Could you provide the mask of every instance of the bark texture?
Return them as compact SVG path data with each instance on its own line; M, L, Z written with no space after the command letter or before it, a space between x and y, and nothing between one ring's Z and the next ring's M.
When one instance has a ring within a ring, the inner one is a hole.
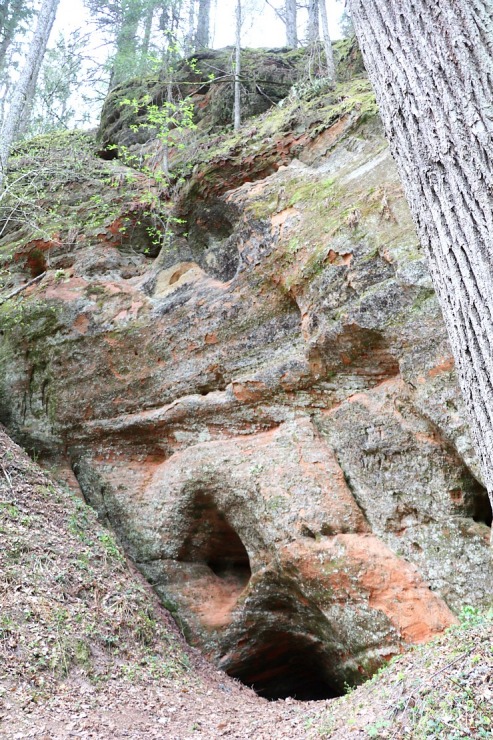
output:
M0 141L0 188L2 187L5 176L8 157L13 142L19 130L30 88L35 87L36 80L46 48L47 43L54 21L60 0L44 0L39 13L36 28L27 57L14 93L8 115L2 127Z
M370 78L375 88L384 124L421 240L428 254L433 279L440 301L456 362L461 386L471 418L474 436L490 498L493 491L493 215L491 192L493 185L493 6L484 0L375 0L350 0L351 12Z

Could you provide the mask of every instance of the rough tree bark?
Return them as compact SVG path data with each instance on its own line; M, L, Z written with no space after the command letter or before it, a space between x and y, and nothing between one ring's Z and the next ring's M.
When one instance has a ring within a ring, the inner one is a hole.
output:
M28 92L39 70L60 0L43 0L38 16L36 27L27 56L13 95L7 117L4 121L0 135L0 189L2 188L5 176L8 159L13 142L19 130Z
M197 28L195 42L195 46L197 49L209 47L210 37L210 14L211 0L199 0L199 4L197 22Z
M352 17L370 78L375 88L386 131L420 237L429 257L432 275L448 331L462 390L470 416L472 430L489 494L493 498L493 84L493 5L485 0L350 0Z

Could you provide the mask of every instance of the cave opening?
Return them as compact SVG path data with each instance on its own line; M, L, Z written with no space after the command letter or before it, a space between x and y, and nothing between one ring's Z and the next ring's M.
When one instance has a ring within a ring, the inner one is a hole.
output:
M487 489L467 471L463 475L460 482L460 487L454 489L450 491L450 495L454 514L459 516L473 519L476 523L483 524L490 528L492 527L493 515L492 507Z
M35 248L29 254L27 260L27 267L29 268L32 279L38 277L45 272L47 268L46 257L44 253L39 249Z
M198 563L204 563L216 576L231 583L235 590L243 590L249 582L251 575L250 560L246 549L237 532L229 522L225 514L217 506L212 496L208 493L200 492L195 496L188 512L190 521L189 531L178 554L178 561Z
M475 522L482 523L491 528L493 517L493 513L491 504L487 490L478 484L477 488L474 493L472 501L472 517Z
M206 273L219 280L224 281L231 280L236 273L239 261L238 247L235 239L231 239L234 232L234 226L238 218L236 210L231 204L227 204L217 199L211 199L206 202L200 201L194 205L193 213L188 217L188 242L191 247L193 259Z
M116 160L119 156L118 147L112 145L108 145L107 147L100 149L96 152L96 156L103 160L108 161Z
M260 696L272 701L291 697L301 701L306 701L330 699L343 695L344 691L331 674L327 656L323 652L321 644L308 636L296 632L269 630L257 639L255 651L250 651L237 664L226 667L227 674L252 688Z

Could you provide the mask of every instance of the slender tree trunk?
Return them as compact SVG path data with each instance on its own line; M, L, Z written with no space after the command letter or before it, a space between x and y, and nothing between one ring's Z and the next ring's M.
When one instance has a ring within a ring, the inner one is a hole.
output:
M211 0L199 0L198 16L197 23L197 29L195 43L197 49L209 47L210 37L210 14Z
M0 70L4 67L6 54L12 43L18 26L19 18L23 9L24 0L14 0L10 3L4 1L0 6L0 32L1 36L0 47Z
M12 85L11 81L8 76L6 76L3 83L2 93L0 96L0 121L4 120L7 105L7 101Z
M350 0L352 16L370 78L375 88L384 124L420 237L429 257L432 275L447 327L462 390L470 415L472 431L481 462L484 479L491 498L493 491L493 200L493 4L479 0Z
M28 91L32 83L36 84L36 74L39 70L53 24L57 9L59 4L59 0L44 0L38 15L36 28L26 59L14 92L7 117L2 127L0 138L0 190L3 185L11 147L19 129Z
M308 45L314 45L318 43L320 37L319 16L319 0L309 0L308 9Z
M235 58L234 91L234 116L233 114L234 129L239 130L241 123L241 84L240 80L241 68L241 35L242 15L241 0L237 0L236 11L236 35Z
M16 139L20 139L25 135L29 128L32 111L36 90L38 80L49 39L49 38L55 19L58 6L54 5L51 12L51 16L48 20L50 30L46 36L42 47L37 57L36 63L32 73L26 93L24 104L19 125L15 137Z
M286 37L287 46L291 48L295 48L298 46L297 27L297 7L296 0L285 0L285 15Z
M41 69L44 54L46 50L46 44L43 52L43 56L39 56L28 87L25 97L24 104L18 128L15 135L16 140L22 139L28 130L29 128L33 105L37 83Z
M4 37L0 43L0 70L4 70L3 69L5 65L6 55L14 37L9 35Z
M187 55L191 53L194 47L195 29L195 0L189 0L188 13L188 26L187 33L185 39L185 54Z
M319 0L320 15L326 63L327 71L327 77L331 82L335 82L336 76L335 64L334 59L332 45L329 32L326 5L325 0Z
M135 71L138 65L137 46L137 35L139 23L141 19L141 3L128 2L124 7L121 22L116 41L116 51L110 77L110 89L132 75Z
M156 7L152 5L147 8L144 23L144 33L141 48L141 69L145 70L148 62L149 56L150 42L151 38L153 21Z
M170 127L169 122L166 126L166 134L163 141L163 147L162 168L167 178L169 178L170 174L169 161L169 145ZM170 105L173 101L173 88L172 83L170 78L167 84L167 101ZM168 76L171 77L171 70L168 70Z

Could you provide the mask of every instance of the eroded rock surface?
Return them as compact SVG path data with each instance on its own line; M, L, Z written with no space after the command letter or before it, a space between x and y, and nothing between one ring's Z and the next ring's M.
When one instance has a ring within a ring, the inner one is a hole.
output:
M44 268L46 277L1 307L1 416L16 437L62 468L73 469L85 496L117 531L127 549L194 643L226 670L267 696L329 697L373 672L386 658L445 629L463 605L489 603L491 508L481 483L462 410L447 339L430 280L365 81L304 111L297 101L260 119L240 150L237 141L207 155L208 182L199 171L192 176L177 208L189 222L155 262L146 240L144 194L153 184L141 175L129 191L127 167L86 157L98 179L98 196L112 207L90 231L50 230L44 240L9 227L0 243L5 266L4 296ZM89 184L62 182L55 194L83 223L88 207L80 195ZM305 122L296 135L279 125L279 116ZM228 189L230 170L238 174Z

